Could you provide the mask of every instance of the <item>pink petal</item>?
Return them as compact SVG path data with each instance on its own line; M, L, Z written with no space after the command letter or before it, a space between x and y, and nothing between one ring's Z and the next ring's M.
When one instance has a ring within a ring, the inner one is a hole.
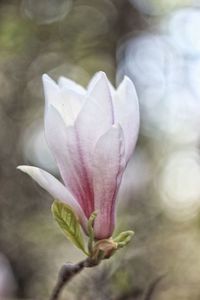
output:
M125 153L127 161L128 161L134 149L137 140L139 128L139 108L138 99L135 88L131 80L126 76L121 83L118 88L113 102L116 121L120 124L123 130L125 142Z
M111 236L114 229L115 217L115 206L116 198L121 179L125 165L124 156L124 142L122 129L118 126L114 126L99 139L96 145L93 158L93 181L95 204L95 211L97 211L97 216L94 227L95 231L95 237L99 239L107 238Z
M77 135L77 139L79 147L79 152L81 157L81 161L86 180L87 180L87 188L88 196L87 194L88 208L90 202L90 208L87 214L92 214L94 206L92 180L92 173L91 157L96 143L100 136L104 134L113 124L113 112L112 101L108 85L108 81L104 73L100 72L94 81L91 85L89 93L86 101L75 122L75 126Z
M83 163L79 145L77 140L75 128L73 127L66 127L64 122L60 115L57 111L53 106L49 106L45 114L45 134L47 142L54 156L58 166L62 178L64 182L67 187L72 193L83 209L86 215L89 216L93 210L92 202L90 201L90 197L88 187L87 175L85 172L84 164Z
M85 215L82 209L78 203L64 185L60 182L57 179L47 172L43 170L36 167L26 166L18 166L17 168L30 176L43 188L47 191L56 199L61 201L65 204L69 205L75 213L79 218L83 227L84 227L85 231L87 227L87 220Z

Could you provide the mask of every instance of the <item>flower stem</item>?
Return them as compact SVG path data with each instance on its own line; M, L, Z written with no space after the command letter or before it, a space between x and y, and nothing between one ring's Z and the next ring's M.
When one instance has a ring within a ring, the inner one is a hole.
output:
M101 261L96 261L88 257L88 258L76 264L70 264L72 263L66 264L64 264L61 268L58 275L58 279L56 284L51 295L50 300L58 300L61 292L64 287L75 275L79 273L85 268L90 268L95 266L99 264L100 262Z

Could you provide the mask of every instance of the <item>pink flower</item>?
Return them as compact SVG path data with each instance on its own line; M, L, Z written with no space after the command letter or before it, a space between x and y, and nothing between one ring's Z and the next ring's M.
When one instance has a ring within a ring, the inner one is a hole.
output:
M18 166L19 169L28 174L55 198L70 206L77 215L84 230L87 231L87 221L93 211L97 211L97 215L94 226L95 236L98 240L110 237L113 233L115 222L115 214L116 198L123 173L134 149L138 135L139 123L139 109L137 95L133 84L129 78L126 76L119 86L117 90L114 89L103 72L98 72L92 79L86 89L67 78L61 77L57 84L45 74L43 80L46 103L45 106L45 134L47 142L54 156L60 172L63 183L45 171L35 167L29 166Z

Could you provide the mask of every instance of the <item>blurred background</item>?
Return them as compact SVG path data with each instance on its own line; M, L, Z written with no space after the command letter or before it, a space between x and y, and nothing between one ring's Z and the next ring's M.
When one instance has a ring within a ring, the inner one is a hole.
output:
M92 75L99 70L105 71L112 83L118 85L126 73L134 82L139 96L141 115L140 135L136 150L126 171L118 197L119 202L117 231L131 229L135 230L135 237L129 246L121 250L111 259L93 270L86 270L71 282L61 299L84 300L96 299L101 300L141 300L200 300L200 119L200 0L195 0L23 0L0 0L0 205L0 299L47 299L56 280L58 271L64 262L76 262L82 258L81 253L70 245L52 219L50 208L52 198L27 176L16 170L16 165L27 164L41 167L57 176L58 172L44 139L43 126L44 99L40 75L47 73L55 79L62 75L77 81L85 86Z

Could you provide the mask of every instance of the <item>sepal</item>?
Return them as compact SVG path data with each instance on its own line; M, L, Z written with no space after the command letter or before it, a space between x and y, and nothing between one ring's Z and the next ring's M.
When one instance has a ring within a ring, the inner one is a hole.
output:
M130 242L132 237L135 233L133 231L129 231L121 232L117 237L113 238L111 237L107 239L97 240L95 239L94 230L94 223L97 213L95 212L92 213L88 221L87 229L88 241L88 250L85 249L84 239L80 223L78 218L72 209L67 205L61 202L56 200L52 205L52 213L54 218L57 222L59 226L63 231L66 236L75 246L83 251L86 255L90 257L92 261L98 264L104 259L107 259L114 255L116 251L125 246Z
M123 231L125 232L121 232L115 239L114 237L114 242L118 243L117 244L117 248L121 248L125 246L131 241L132 237L134 234L134 232L132 231Z
M53 202L51 210L54 218L64 233L67 238L78 248L82 250L87 256L88 254L85 248L83 236L78 218L72 209L68 206L57 200Z

